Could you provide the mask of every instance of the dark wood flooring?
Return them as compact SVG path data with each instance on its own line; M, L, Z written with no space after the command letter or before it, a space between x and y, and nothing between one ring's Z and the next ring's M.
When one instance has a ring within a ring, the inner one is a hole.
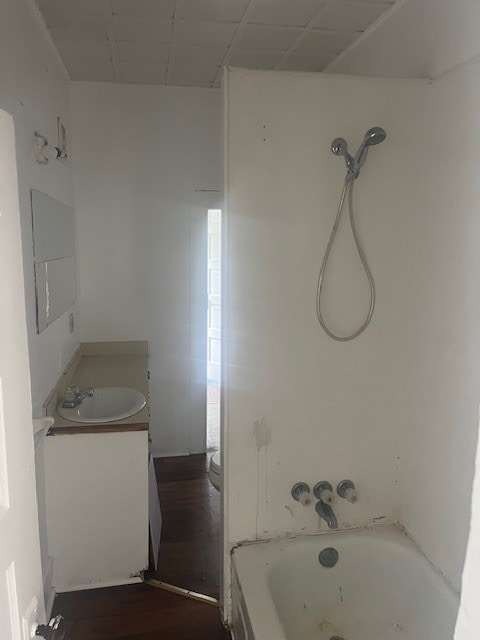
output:
M191 455L182 457L156 459L155 464L163 522L158 568L156 572L149 572L149 576L168 583L218 598L219 594L220 550L220 494L208 480L206 455Z
M145 584L134 585L61 594L55 600L54 615L61 613L67 621L67 640L230 640L230 635L221 622L219 609ZM210 484L207 476L206 455L177 458L164 458L155 460L163 522L158 571L149 571L146 575L172 584L218 597L220 514L220 495Z

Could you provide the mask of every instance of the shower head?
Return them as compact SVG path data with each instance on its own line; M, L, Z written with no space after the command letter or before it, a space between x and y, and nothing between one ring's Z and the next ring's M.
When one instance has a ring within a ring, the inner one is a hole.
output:
M369 147L376 145L384 141L386 137L386 133L385 130L379 127L373 127L366 132L364 139L358 150L353 162L353 168L356 173L355 177L358 177L358 174L366 159Z
M350 154L348 154L347 145L346 141L342 138L338 138L334 139L331 145L331 150L335 155L340 156L346 156Z
M344 157L347 169L347 180L356 179L367 157L369 147L379 144L384 141L386 137L386 133L384 129L380 127L373 127L366 132L363 141L354 157L352 157L348 151L346 140L342 138L335 138L331 144L331 150L335 155Z
M363 145L368 146L376 145L384 141L386 137L386 131L380 127L373 127L367 131L364 138Z
M349 172L353 166L354 159L348 151L347 142L342 138L337 138L333 140L331 146L331 150L335 155L344 157L346 166Z

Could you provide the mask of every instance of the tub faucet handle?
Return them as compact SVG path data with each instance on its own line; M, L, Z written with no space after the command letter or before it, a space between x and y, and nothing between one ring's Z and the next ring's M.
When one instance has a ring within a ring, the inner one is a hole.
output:
M332 485L327 481L321 481L316 484L313 491L316 498L324 503L329 505L333 503L334 497Z
M304 506L309 506L312 502L312 497L310 492L310 488L308 484L302 482L298 482L292 487L291 494L294 500L298 501Z
M337 492L340 497L345 498L348 502L353 503L357 502L359 497L357 491L353 482L347 479L340 482L337 486Z

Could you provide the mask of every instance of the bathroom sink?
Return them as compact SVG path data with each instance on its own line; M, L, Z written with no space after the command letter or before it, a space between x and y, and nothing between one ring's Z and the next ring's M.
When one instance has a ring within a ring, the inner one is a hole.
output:
M58 407L59 415L73 422L90 423L103 423L116 421L125 419L139 412L146 405L146 400L143 394L133 389L120 387L99 387L93 389L93 396L84 398L75 408L64 408L61 403Z

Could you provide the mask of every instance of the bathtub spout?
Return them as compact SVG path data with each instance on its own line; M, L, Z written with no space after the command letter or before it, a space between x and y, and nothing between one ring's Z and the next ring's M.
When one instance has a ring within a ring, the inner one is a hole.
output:
M337 519L335 515L331 506L325 503L320 499L316 504L315 508L320 517L324 519L330 529L334 529L338 528L338 524Z

